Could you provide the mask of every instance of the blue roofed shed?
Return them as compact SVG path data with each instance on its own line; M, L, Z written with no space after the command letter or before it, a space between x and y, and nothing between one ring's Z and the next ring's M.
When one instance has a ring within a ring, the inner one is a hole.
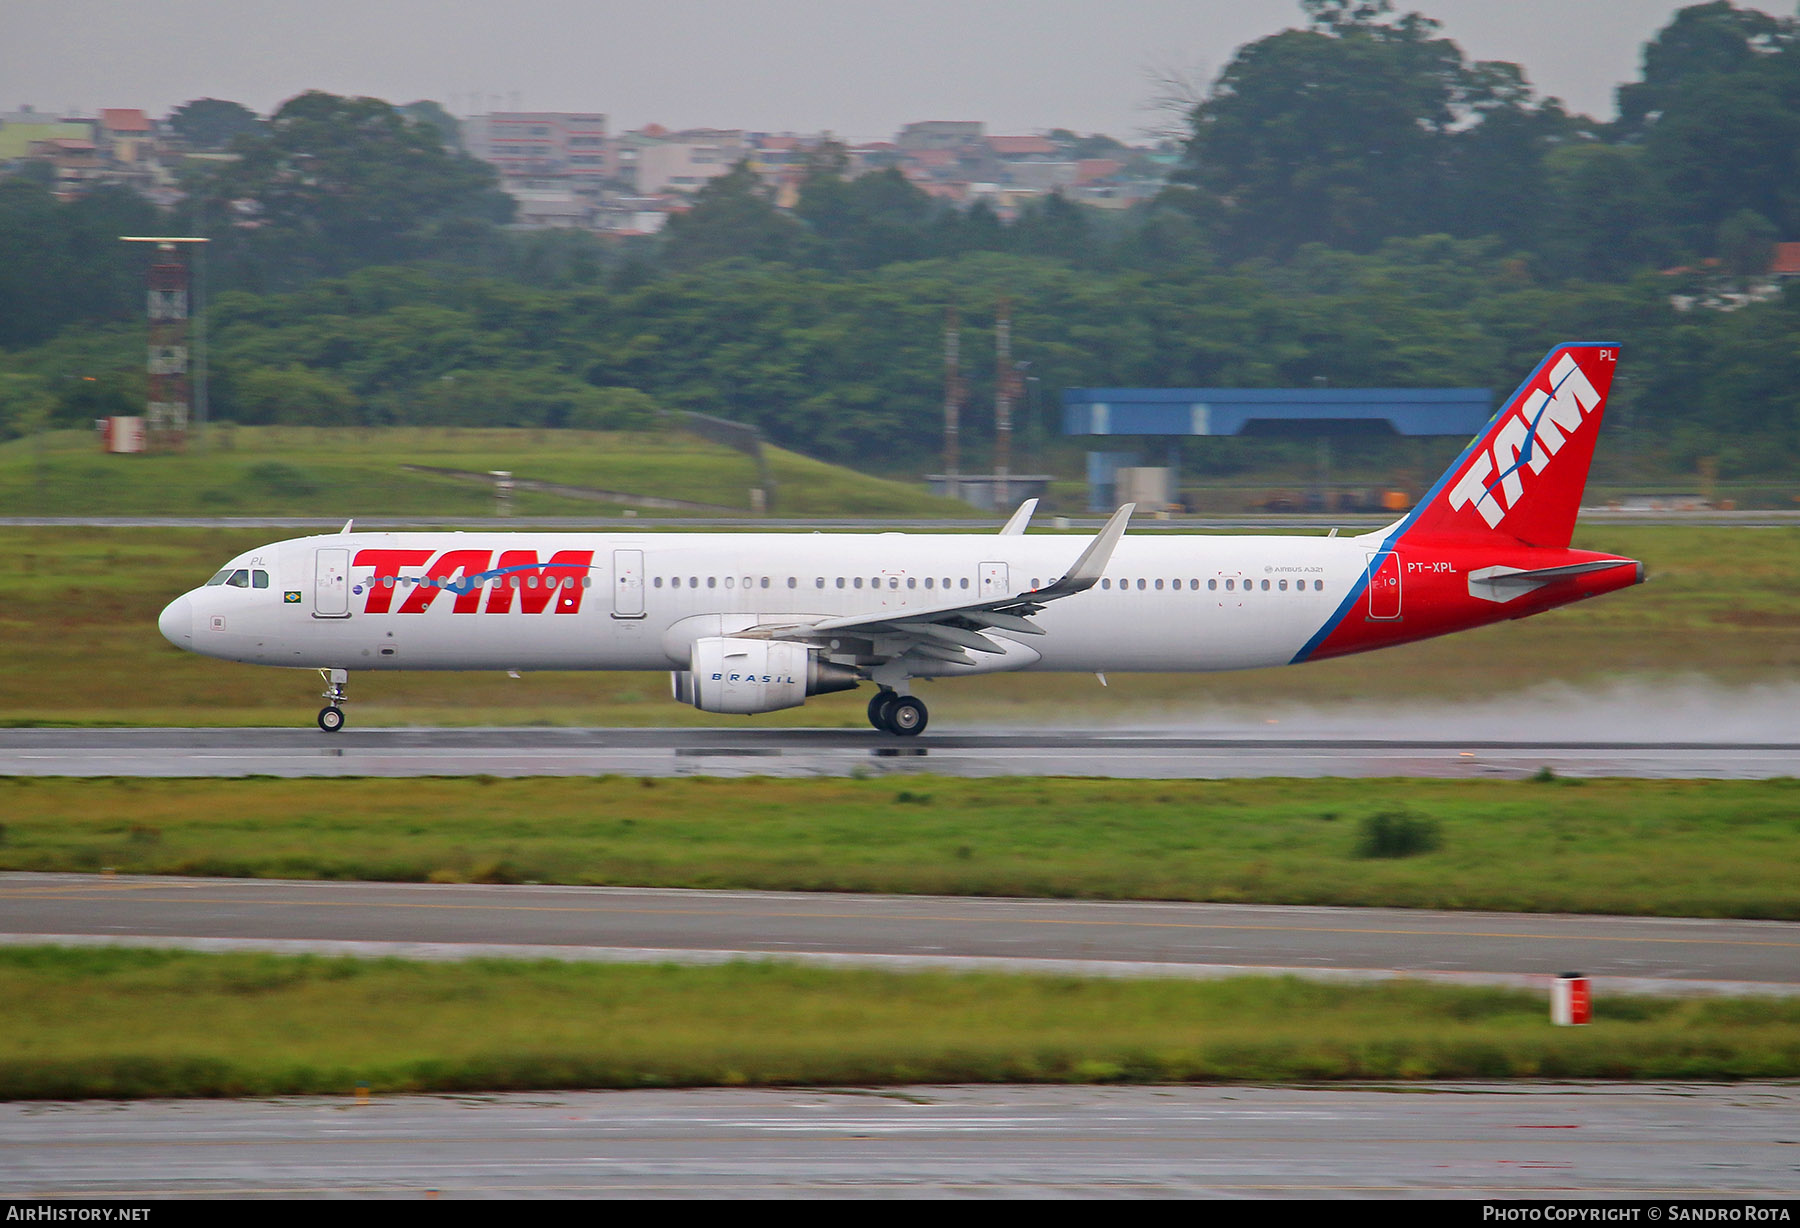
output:
M1247 388L1074 388L1063 393L1063 420L1065 435L1163 437L1170 440L1188 436L1233 436L1247 434L1297 434L1321 438L1386 429L1400 436L1471 436L1489 420L1494 403L1490 388L1291 389ZM1129 457L1127 453L1111 451L1089 454L1090 503L1099 507L1111 501L1111 493L1098 488L1110 484L1113 471Z
M1397 434L1407 436L1470 435L1487 421L1493 411L1491 390L1483 388L1364 389L1135 388L1068 389L1063 396L1065 434L1182 436L1239 435L1254 423L1317 423L1322 430L1349 423L1384 422Z

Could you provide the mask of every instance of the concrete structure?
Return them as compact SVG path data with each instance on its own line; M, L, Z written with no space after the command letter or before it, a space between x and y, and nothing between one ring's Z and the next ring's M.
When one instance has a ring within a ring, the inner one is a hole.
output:
M909 153L926 150L959 150L972 143L981 141L985 134L985 125L977 121L924 121L904 125L895 141L900 149Z
M503 179L535 179L565 177L596 183L615 175L605 113L499 112L467 118L463 125L463 143L470 155L493 165Z
M726 174L751 152L743 130L691 129L639 140L635 152L635 182L638 195L652 195L669 191L693 193L710 180Z
M990 511L1010 511L1025 499L1044 497L1054 475L1038 474L962 474L954 475L930 474L925 479L932 494L959 500L979 509Z

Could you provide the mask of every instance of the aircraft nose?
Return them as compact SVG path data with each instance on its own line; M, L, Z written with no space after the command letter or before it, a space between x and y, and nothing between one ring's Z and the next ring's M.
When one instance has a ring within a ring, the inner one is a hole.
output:
M192 647L193 622L192 603L188 595L183 595L168 604L159 616L158 625L160 633L171 643L180 648Z

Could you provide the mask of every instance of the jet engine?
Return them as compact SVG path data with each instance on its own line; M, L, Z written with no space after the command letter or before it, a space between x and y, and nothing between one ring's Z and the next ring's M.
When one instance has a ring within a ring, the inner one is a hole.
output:
M821 660L816 652L799 643L710 636L694 641L688 671L674 671L671 676L674 698L704 711L731 714L753 714L800 706L809 696L852 689L861 681L853 668Z

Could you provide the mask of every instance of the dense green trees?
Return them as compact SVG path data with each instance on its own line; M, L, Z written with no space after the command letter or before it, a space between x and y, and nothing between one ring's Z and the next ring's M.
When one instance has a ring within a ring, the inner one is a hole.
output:
M965 439L985 437L995 302L1013 299L1016 359L1030 363L1036 400L1021 413L1027 431L1053 431L1056 392L1077 385L1510 385L1558 338L1615 337L1628 347L1618 398L1637 456L1680 466L1717 454L1725 471L1791 471L1800 455L1800 293L1727 311L1677 308L1675 294L1742 290L1777 241L1800 234L1800 37L1794 23L1718 1L1684 9L1646 49L1643 79L1622 89L1620 121L1598 125L1534 95L1518 65L1469 62L1432 21L1379 0L1304 0L1305 25L1243 47L1193 114L1180 184L1130 213L1092 211L1051 195L1006 224L985 204L953 209L893 171L846 179L841 151L821 150L788 211L743 166L709 184L660 239L623 247L585 234L508 232L490 172L446 151L434 109L307 93L232 138L236 161L197 172L188 213L164 223L136 196L104 191L66 205L26 178L0 179L0 348L0 431L44 418L73 425L141 398L142 340L140 312L141 264L114 237L168 223L212 234L214 417L245 421L563 426L644 425L661 409L693 409L757 424L778 442L841 461L925 462L937 446L944 306L960 306L968 390ZM229 112L190 103L183 122ZM1088 138L1087 153L1118 154L1104 138Z
M238 136L249 136L261 130L261 118L253 111L237 102L208 98L191 101L174 109L167 118L168 125L192 150L207 152L224 151Z
M1195 108L1180 179L1194 188L1189 204L1225 257L1287 256L1309 241L1366 252L1388 237L1435 233L1494 236L1538 261L1543 275L1618 278L1659 263L1720 254L1721 225L1746 209L1757 213L1785 236L1800 231L1800 43L1800 25L1720 0L1683 9L1645 50L1644 79L1620 88L1620 119L1611 127L1566 114L1555 100L1537 100L1516 64L1468 62L1434 22L1415 13L1398 15L1389 0L1302 0L1310 23L1241 48L1206 99Z
M123 187L105 186L66 204L57 201L46 186L23 177L0 178L0 349L43 342L72 321L119 318L143 311L143 252L132 253L118 241L119 235L156 233L160 212L137 194Z
M436 126L410 120L379 99L339 97L314 90L284 103L257 132L239 137L232 147L236 159L199 169L189 178L185 221L216 240L210 258L223 283L276 289L364 265L397 262L442 252L457 223L507 221L514 208L486 164L446 150Z

